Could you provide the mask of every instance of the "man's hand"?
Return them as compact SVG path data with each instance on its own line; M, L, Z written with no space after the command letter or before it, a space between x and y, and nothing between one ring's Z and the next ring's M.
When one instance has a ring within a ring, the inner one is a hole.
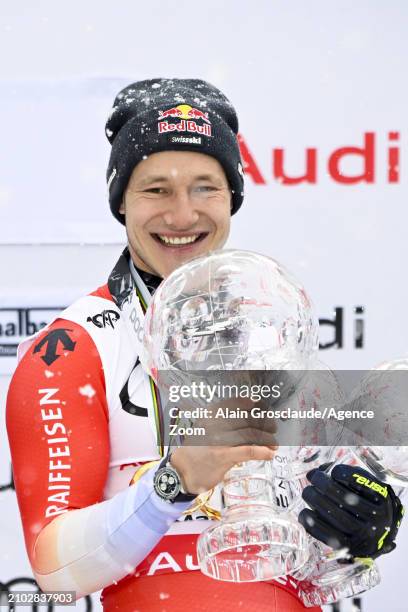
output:
M230 417L218 419L214 417L216 410L221 407L226 411L240 409L241 413L250 415L251 409L255 404L248 399L241 398L237 400L224 400L220 402L216 401L207 408L209 417L194 420L194 426L199 425L205 429L204 445L198 445L195 436L185 436L183 446L172 452L170 461L181 477L184 489L190 493L202 493L211 489L222 481L227 471L231 469L235 464L255 460L263 461L272 459L278 447L275 435L276 429L276 423L274 419L257 419L250 416L239 418ZM204 439L200 436L200 442Z
M277 447L246 445L248 446L222 447L190 446L178 448L171 454L171 464L179 473L186 491L199 494L209 490L222 481L226 472L238 463L254 460L272 460Z
M362 468L342 464L334 466L330 476L320 468L313 470L306 475L311 485L303 490L302 496L311 509L303 509L299 515L299 521L309 534L334 549L347 548L351 556L376 558L382 554L390 552L396 547L395 540L404 511L402 504L390 486L381 482L367 471Z
M254 402L247 398L216 400L201 406L202 416L184 421L184 415L192 411L191 399L181 400L177 406L181 418L176 427L201 428L204 432L198 439L195 434L184 436L183 446L220 446L225 447L254 445L272 447L277 446L277 420L272 418L255 418L250 411L255 408L265 411L271 406L263 400ZM224 416L215 417L221 409Z

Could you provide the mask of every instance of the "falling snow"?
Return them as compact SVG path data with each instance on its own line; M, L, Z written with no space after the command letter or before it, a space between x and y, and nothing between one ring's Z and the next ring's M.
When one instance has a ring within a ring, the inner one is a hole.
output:
M82 387L79 387L79 393L84 396L90 398L95 397L93 396L97 393L96 392L92 386L93 385L88 384Z
M118 109L117 105L116 107L115 105L111 110L109 114L108 119L109 120Z
M357 505L359 501L359 500L358 496L352 493L349 493L345 495L345 501L348 505L353 506Z

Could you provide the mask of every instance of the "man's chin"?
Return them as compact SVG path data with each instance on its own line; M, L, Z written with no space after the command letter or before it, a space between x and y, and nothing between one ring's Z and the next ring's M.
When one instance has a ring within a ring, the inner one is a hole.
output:
M222 248L223 244L215 247L212 243L212 240L208 237L197 245L188 245L180 247L159 245L155 240L154 248L149 256L145 256L133 248L130 249L133 260L137 266L145 271L165 279L177 269L184 264L192 260L206 255L211 251L220 248Z
M187 253L188 252L177 254L175 258L169 258L167 264L166 268L161 275L163 278L167 278L170 274L183 265L197 258L206 256L210 251L210 249L203 249L203 250Z
M160 248L160 253L157 258L158 262L161 262L155 267L160 270L160 276L165 278L171 274L175 270L184 264L194 259L207 255L211 250L209 246L203 244L198 248L193 246L191 247L166 247Z

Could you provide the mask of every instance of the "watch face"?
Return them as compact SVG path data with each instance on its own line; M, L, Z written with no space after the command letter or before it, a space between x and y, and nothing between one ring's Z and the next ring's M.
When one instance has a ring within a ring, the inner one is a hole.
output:
M172 500L177 496L180 491L180 481L176 472L166 467L165 467L158 470L155 475L154 480L154 487L158 495L164 499L168 500Z

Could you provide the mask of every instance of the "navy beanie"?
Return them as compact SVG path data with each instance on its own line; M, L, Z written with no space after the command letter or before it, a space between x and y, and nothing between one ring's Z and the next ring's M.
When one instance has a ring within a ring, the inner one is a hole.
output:
M149 155L156 152L175 150L200 152L216 158L224 169L232 192L232 215L240 208L243 200L243 169L237 137L238 129L238 121L235 109L223 93L215 87L205 81L196 79L165 79L160 78L136 82L126 87L116 96L112 110L106 124L105 131L108 139L112 146L107 175L110 208L116 219L124 224L124 216L119 211L125 189L135 166Z

